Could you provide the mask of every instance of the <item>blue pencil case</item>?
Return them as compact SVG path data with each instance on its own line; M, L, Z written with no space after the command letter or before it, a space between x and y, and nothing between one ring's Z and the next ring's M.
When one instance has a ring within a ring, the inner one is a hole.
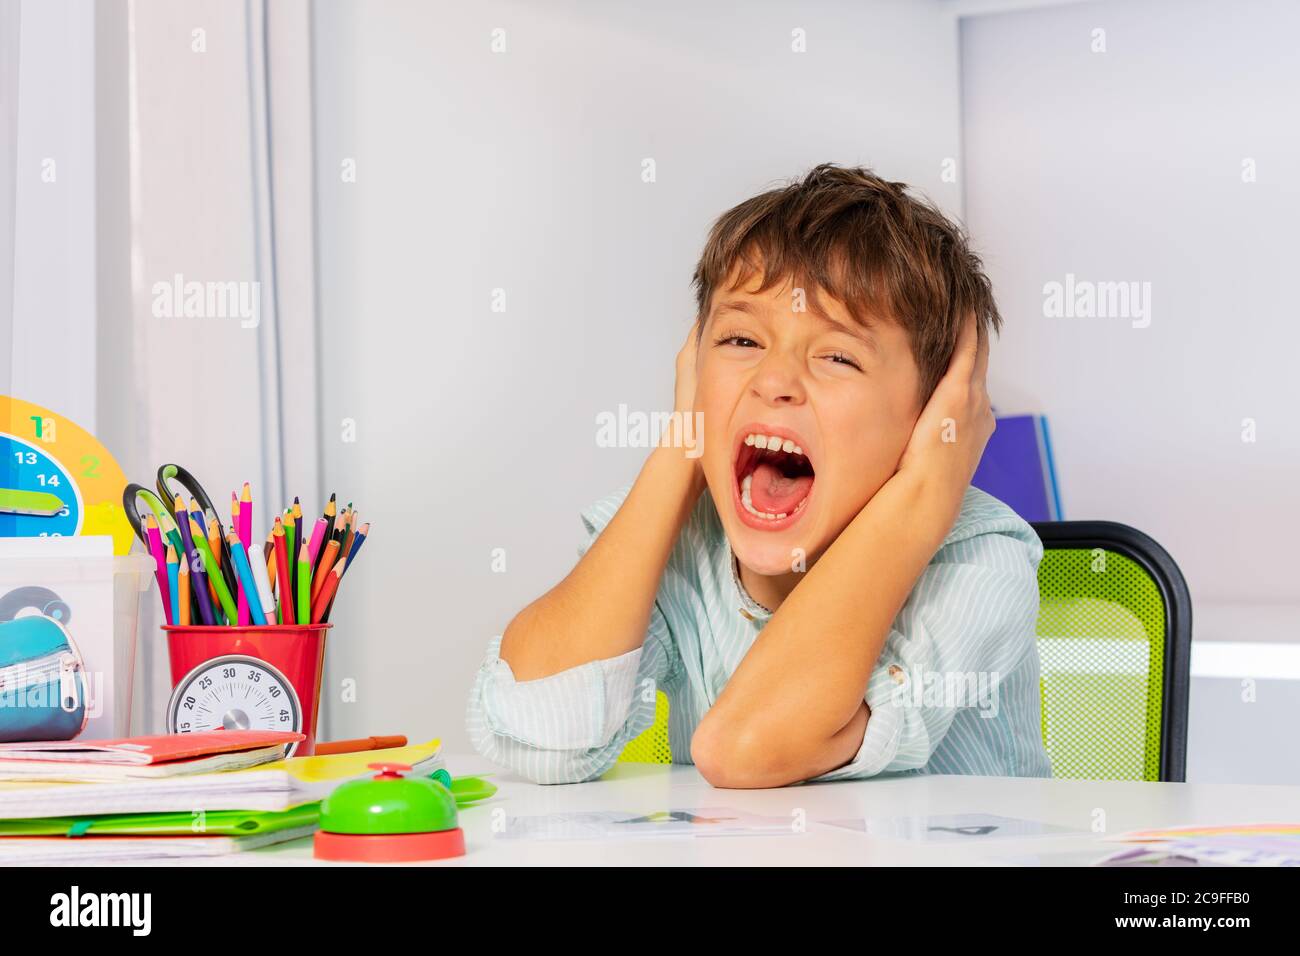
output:
M45 616L27 616L0 623L0 742L17 742L73 739L84 730L89 716L86 704L86 684L84 660L67 630L60 622Z

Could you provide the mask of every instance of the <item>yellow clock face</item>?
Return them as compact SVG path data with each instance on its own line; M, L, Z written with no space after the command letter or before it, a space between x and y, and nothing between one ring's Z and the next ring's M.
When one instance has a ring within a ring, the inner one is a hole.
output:
M113 457L93 435L52 411L12 397L0 396L0 497L0 537L35 537L81 535L111 535L116 554L126 554L135 539L121 503L127 480Z

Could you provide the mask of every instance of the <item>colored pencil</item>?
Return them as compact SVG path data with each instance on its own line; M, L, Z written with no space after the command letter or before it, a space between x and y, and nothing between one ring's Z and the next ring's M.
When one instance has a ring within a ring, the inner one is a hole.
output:
M250 564L248 553L242 546L235 532L230 532L226 539L231 549L232 559L235 564L240 584L240 591L247 613L255 625L265 625L267 621L263 609L263 604L255 576Z
M177 617L178 623L184 627L192 624L190 602L191 587L189 577L190 573L188 562L180 562L178 566L178 577L179 609Z
M303 513L299 497L295 496L292 508L296 532L294 556L295 566L299 559L299 555L306 545L306 538L307 532L303 518ZM296 568L295 570L295 581L296 579Z
M244 560L247 560L238 532L242 528L241 501L233 490L231 496L231 526L233 530L229 533L235 535L235 542L240 542L241 546L235 547L230 540L230 534L227 535L228 550L235 565L237 587L236 592L237 616L239 626L244 627L250 623L250 608L246 587L242 578L239 574L239 560L237 552L244 554Z
M325 534L326 522L324 518L318 518L315 523L308 544L308 551L311 564L314 569Z
M348 553L347 558L347 568L354 561L362 545L369 534L370 524L367 522L358 529Z
M237 612L233 599L227 586L224 577L216 565L216 559L207 541L199 531L197 523L195 523L190 532L195 538L198 545L201 560L208 575L209 580L214 582L217 592L220 605L227 621L237 620Z
M332 536L337 512L336 494L332 493L323 513L323 517L326 522L326 527L324 533L324 541L328 542ZM324 553L324 545L316 557L315 570L319 569L320 563Z
M339 544L337 540L330 540L326 546L313 580L312 591L312 599L314 604L316 597L323 588L325 583L325 579L331 571L336 561L339 549Z
M229 555L225 551L225 531L214 509L210 508L203 510L196 499L191 498L191 514L198 513L201 517L200 524L209 542L209 546L215 558L217 567L226 585L227 591L233 594L237 587Z
M241 546L240 550L247 560L247 548L253 544L252 530L253 512L253 506L251 494L251 487L248 482L244 482L240 498L240 520L237 530ZM255 596L250 594L250 611L252 604L257 603Z
M179 599L178 558L173 547L169 546L166 555L166 561L169 589L172 605L178 616L180 603ZM170 623L174 625L179 624L179 616L171 618Z
M242 546L245 550L253 544L252 535L252 526L253 510L250 484L245 481L240 498L239 524L236 529Z
M358 521L358 517L356 511L350 511L341 548L341 556L346 557L350 549L352 541L354 537Z
M193 538L191 527L192 521L187 513L182 497L178 494L175 499L175 512L178 526L184 545L184 554L186 562L190 564L192 573L191 579L194 600L198 603L199 617L202 624L212 626L216 621L208 593L207 574L200 568L195 568L193 561L197 551Z
M211 580L212 570L205 565L203 566L208 576L207 581L207 587L213 610L215 624L219 625L224 624L215 585ZM195 499L191 498L190 508L188 512L189 519L197 523L199 535L206 540L207 536L207 522Z
M276 612L276 603L271 587L266 565L261 558L261 546L252 544L247 550L247 556L255 583L264 623L270 624L274 621Z
M300 551L297 569L296 599L297 619L299 625L312 623L310 617L311 603L310 599L311 577L312 577L309 550L305 545Z
M311 619L312 623L320 623L337 589L344 570L344 565L340 564L325 576L325 581L313 600Z
M286 508L282 519L286 540L286 553L288 564L290 589L293 590L296 580L297 528L293 515L292 508Z
M352 753L394 748L407 746L407 737L402 735L391 736L372 736L367 738L319 743L314 747L314 756L324 756L334 754Z
M237 582L232 582L226 578L225 573L227 569L223 563L223 556L225 549L223 548L224 532L213 510L209 508L204 514L205 522L201 524L206 536L217 567L217 576L225 579L228 593L233 593L238 590ZM214 600L220 600L215 591L215 585L212 585L214 593ZM223 623L233 623L236 618L232 617L228 621ZM197 501L193 501L192 505L197 505Z
M288 567L286 536L282 519L277 515L272 533L274 542L277 578L280 583L279 594L280 622L292 624L295 617L291 579Z
M353 542L346 556L339 558L346 574L369 533L369 523L365 523L358 529L354 537ZM329 603L322 618L322 622L328 622L332 610L333 600Z
M151 513L146 516L145 522L149 551L155 562L156 567L155 574L164 607L165 618L169 623L173 622L174 612L170 597L170 590L166 567L166 558L162 542L162 538L156 517Z

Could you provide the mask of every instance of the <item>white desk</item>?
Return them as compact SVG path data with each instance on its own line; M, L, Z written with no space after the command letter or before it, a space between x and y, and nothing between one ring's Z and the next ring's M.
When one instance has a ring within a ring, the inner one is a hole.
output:
M495 769L478 757L446 756L452 775L491 772L500 789L494 799L460 813L468 850L466 857L433 865L1070 865L1091 863L1112 848L1090 833L1095 810L1103 810L1109 833L1166 825L1294 821L1300 818L1300 787L1286 786L1104 782L954 776L927 776L818 784L771 790L715 790L692 767L620 764L603 779L588 784L541 787ZM693 807L724 807L788 819L798 808L806 812L807 831L783 836L669 837L596 841L534 841L494 839L492 817L498 808L510 816L582 810L650 811ZM928 843L878 838L816 822L823 819L953 814L977 812L1030 819L1086 831L1084 835L1028 839L984 839L967 843ZM185 865L333 865L312 860L310 838L257 851L204 861L187 861Z

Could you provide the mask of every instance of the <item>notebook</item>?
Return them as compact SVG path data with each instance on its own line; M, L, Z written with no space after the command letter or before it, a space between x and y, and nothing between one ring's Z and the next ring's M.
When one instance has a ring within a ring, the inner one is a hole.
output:
M61 837L19 837L0 840L0 865L115 863L150 860L200 858L247 851L308 836L315 832L316 824L267 832L243 836L219 836L105 837L93 839L68 839Z
M27 780L0 782L0 818L8 820L110 814L229 810L279 811L322 799L340 783L374 774L367 766L378 761L411 765L413 774L427 775L444 766L439 739L427 743L398 748L324 756L293 757L242 770L106 782L54 782Z

